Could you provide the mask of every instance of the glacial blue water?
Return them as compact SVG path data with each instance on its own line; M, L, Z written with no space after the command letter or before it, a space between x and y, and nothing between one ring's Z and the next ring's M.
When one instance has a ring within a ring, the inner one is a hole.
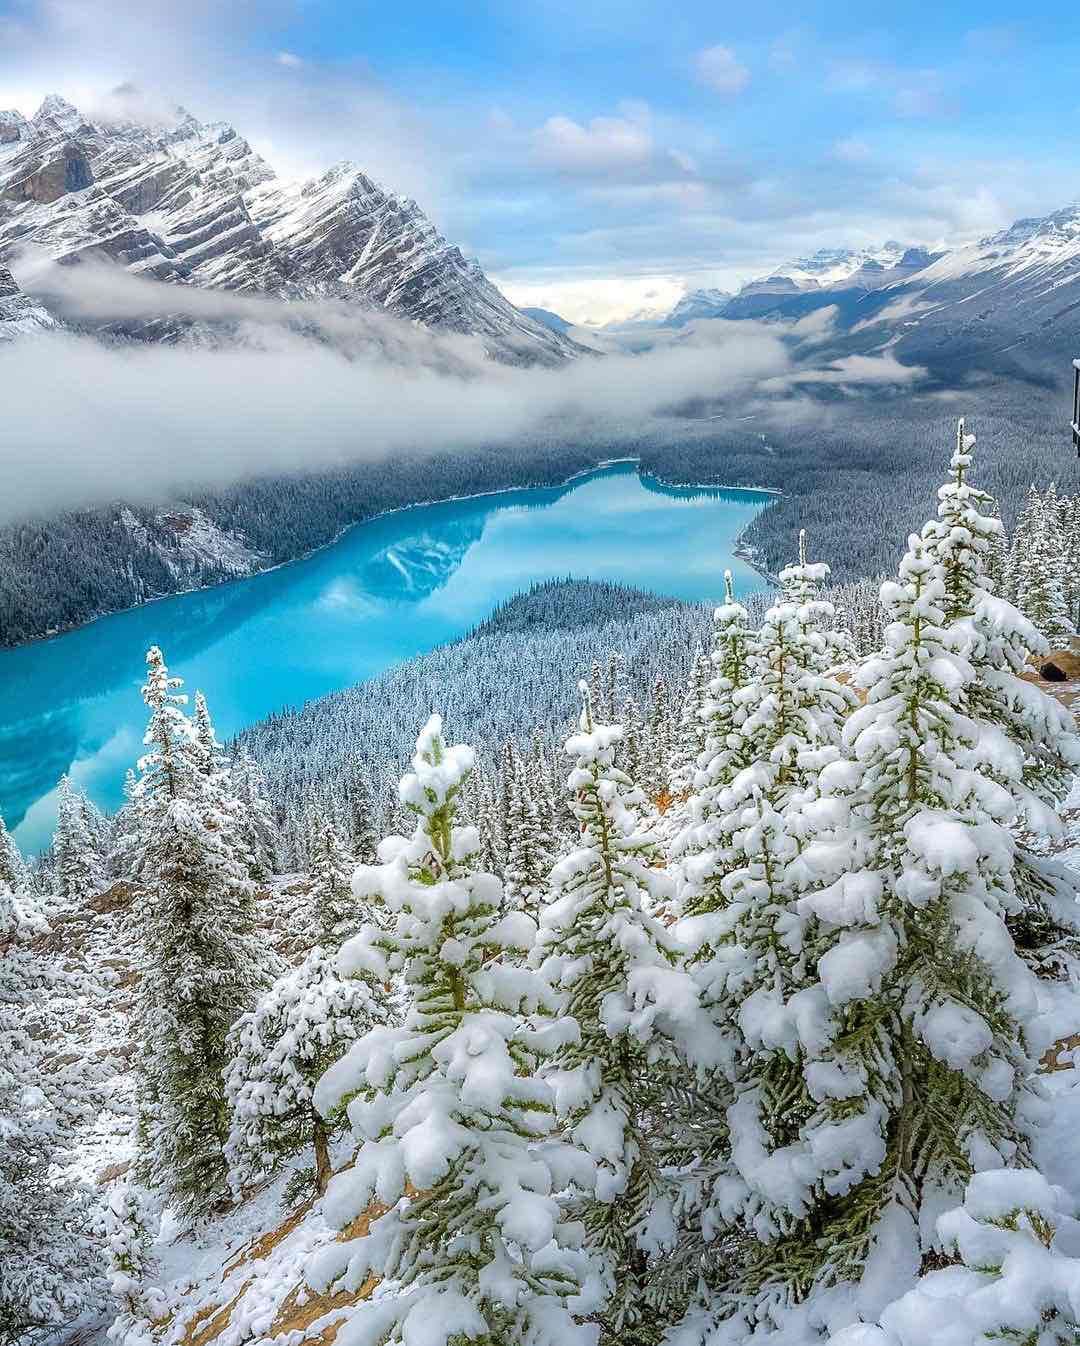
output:
M638 473L635 464L619 462L551 489L529 489L409 508L363 523L312 557L254 577L162 600L106 618L59 637L0 653L0 811L25 851L42 849L52 835L57 780L67 771L102 808L113 809L121 802L123 775L141 754L146 713L139 694L147 646L160 644L172 671L184 678L186 692L203 689L222 739L272 712L371 677L389 666L461 636L489 614L499 602L542 579L570 576L614 580L691 600L717 600L725 567L733 568L737 588L746 592L762 583L732 552L739 534L771 497L757 491L668 487Z

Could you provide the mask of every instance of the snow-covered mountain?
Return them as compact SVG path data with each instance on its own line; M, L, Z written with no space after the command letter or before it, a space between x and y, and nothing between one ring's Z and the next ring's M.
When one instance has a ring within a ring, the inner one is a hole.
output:
M665 325L679 327L699 319L709 319L721 316L725 306L732 296L728 293L716 288L701 288L687 291L678 302L665 320Z
M0 341L5 341L30 332L46 330L57 326L55 320L47 310L24 294L16 283L10 271L0 264Z
M766 277L757 278L746 287L764 285L779 277L790 279L798 289L834 288L852 280L865 267L872 273L877 270L888 270L899 264L907 250L904 244L891 240L877 247L855 248L824 248L809 256L793 260L776 268Z
M784 308L785 300L850 291L866 292L904 281L928 265L935 257L924 249L907 247L892 240L878 247L822 249L811 256L794 260L746 284L734 295L712 288L692 289L685 294L664 321L664 327L682 327L697 319L761 317Z
M572 342L517 310L460 250L445 240L415 202L382 188L353 163L342 163L310 181L283 181L230 124L201 122L182 109L154 125L136 116L93 121L61 97L51 94L30 120L15 111L0 112L0 261L8 264L25 249L65 263L101 258L120 264L135 274L175 283L276 296L286 300L329 298L362 304L434 327L480 337L490 354L508 361L557 363L579 352ZM177 326L159 325L141 335L173 336Z
M827 249L746 285L734 297L712 304L709 291L690 291L663 324L668 327L684 326L688 310L696 317L735 319L798 319L824 307L833 310L831 349L821 346L823 357L875 352L887 347L902 362L925 365L951 378L974 367L1041 379L1054 376L1080 354L1080 203L1039 218L1026 218L973 244L938 253L888 242L879 249Z

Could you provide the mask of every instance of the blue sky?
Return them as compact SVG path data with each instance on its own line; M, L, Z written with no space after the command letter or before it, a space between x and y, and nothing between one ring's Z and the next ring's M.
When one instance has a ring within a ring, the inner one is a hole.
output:
M591 0L381 3L304 0L222 4L219 0L0 0L0 106L23 106L52 89L84 102L122 80L133 80L153 98L178 97L205 119L229 118L286 172L314 172L343 156L355 159L392 187L409 193L518 300L546 303L577 319L622 317L665 305L685 287L712 283L727 288L816 247L900 240L940 245L981 236L1024 214L1045 213L1080 196L1080 16L1061 0L1025 8L994 3L929 5L723 3Z

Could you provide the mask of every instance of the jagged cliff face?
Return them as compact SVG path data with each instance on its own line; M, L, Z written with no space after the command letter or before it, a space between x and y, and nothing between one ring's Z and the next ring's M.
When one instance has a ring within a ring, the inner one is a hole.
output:
M46 310L20 291L9 270L0 265L0 343L24 334L46 330L56 326L55 320Z
M136 274L173 283L272 295L286 300L332 298L372 307L434 327L479 337L493 357L516 362L558 363L580 352L573 343L522 314L493 286L478 266L443 238L415 202L385 190L347 162L308 182L283 181L231 125L203 124L180 108L169 122L150 126L134 120L94 123L60 97L49 96L31 120L16 112L0 112L0 264L28 248L64 263L95 259L114 261ZM176 329L156 324L141 334L169 338Z

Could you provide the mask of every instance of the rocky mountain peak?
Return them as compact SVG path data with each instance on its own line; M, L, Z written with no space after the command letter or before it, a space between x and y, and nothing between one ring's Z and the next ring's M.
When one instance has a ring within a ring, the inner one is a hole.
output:
M342 162L306 182L282 182L236 127L226 122L203 122L183 108L152 102L131 86L121 86L105 102L101 120L87 120L67 99L50 94L30 123L14 112L0 119L0 262L10 262L22 248L33 248L63 262L101 258L162 281L267 294L286 300L327 298L380 309L433 326L480 337L491 354L508 361L557 363L581 352L574 343L523 315L492 285L478 265L443 238L416 202L383 188L354 163ZM139 327L145 337L176 339L177 319Z
M78 109L72 104L61 96L56 94L49 94L44 99L32 119L35 126L51 123L65 130L74 130L82 124L84 120Z
M43 100L33 118L36 123L48 117L80 118L80 114L77 108L61 95L50 93Z

